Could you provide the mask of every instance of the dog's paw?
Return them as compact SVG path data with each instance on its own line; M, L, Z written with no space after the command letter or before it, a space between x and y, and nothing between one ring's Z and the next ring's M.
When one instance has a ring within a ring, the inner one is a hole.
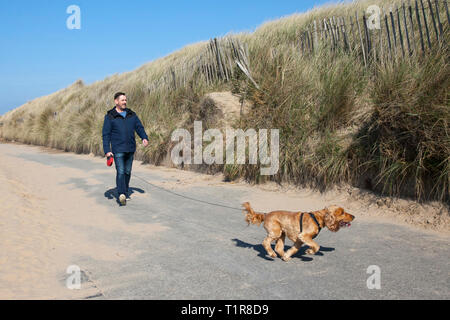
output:
M316 252L312 249L307 249L306 252L306 254L310 255L314 255L315 253Z
M282 260L286 262L287 262L291 260L291 257L289 257L285 255L283 255Z
M273 253L269 254L270 257L275 258L277 257L276 253Z

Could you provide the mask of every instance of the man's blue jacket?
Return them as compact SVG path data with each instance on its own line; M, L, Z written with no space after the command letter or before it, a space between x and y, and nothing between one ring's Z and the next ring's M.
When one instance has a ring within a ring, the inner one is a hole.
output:
M116 106L105 115L102 132L104 153L106 154L110 152L114 153L125 152L136 152L135 130L137 132L140 138L148 140L148 137L142 124L135 112L127 108L125 109L127 113L125 118L116 111ZM110 143L112 147L111 151Z

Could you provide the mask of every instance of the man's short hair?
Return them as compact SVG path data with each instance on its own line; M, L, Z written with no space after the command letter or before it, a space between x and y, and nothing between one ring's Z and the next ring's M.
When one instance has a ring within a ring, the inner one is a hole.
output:
M122 92L119 92L114 95L114 100L118 99L119 97L123 95L126 96L126 94Z

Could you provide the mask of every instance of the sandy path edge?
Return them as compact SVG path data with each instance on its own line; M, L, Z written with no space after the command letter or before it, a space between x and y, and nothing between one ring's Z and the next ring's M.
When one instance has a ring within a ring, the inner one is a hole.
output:
M103 184L81 169L59 166L53 167L49 165L24 159L23 155L33 155L42 149L25 145L18 145L17 151L0 142L0 299L82 299L93 296L101 296L102 292L89 277L89 270L81 269L83 281L81 290L68 289L67 281L74 271L69 266L83 266L84 259L94 259L100 261L111 262L129 259L137 254L119 242L106 239L101 234L113 234L131 237L149 237L167 228L157 224L125 223L110 206L98 203L94 197L90 197L86 192L74 184L80 178L93 185ZM16 157L15 152L22 154Z
M414 200L378 195L370 191L343 184L340 188L334 187L324 193L314 189L301 187L288 183L278 184L270 181L264 184L250 184L243 180L236 181L229 183L223 181L223 173L212 175L171 167L148 164L143 165L141 161L134 160L133 172L150 170L170 179L164 182L153 182L154 184L171 189L180 189L192 186L203 186L207 185L241 187L254 192L254 197L242 201L256 201L262 211L267 212L280 209L279 205L280 201L286 210L300 210L305 202L294 201L296 197L300 199L316 199L320 207L333 203L342 205L351 210L357 210L364 218L385 223L392 223L414 228L421 231L430 231L450 235L450 208L447 204L437 201L432 201L421 203ZM18 142L4 141L0 139L0 143L5 143L38 148L41 152L67 154L79 157L85 157L103 164L104 158L91 154L77 154L43 146L28 145Z
M100 183L82 170L66 167L51 167L16 157L11 152L0 155L0 241L1 245L0 256L0 299L79 299L103 294L94 282L88 282L82 291L68 290L64 284L67 275L60 271L76 263L75 257L86 255L104 261L114 261L131 258L137 254L115 243L108 243L92 234L83 233L78 230L96 228L100 230L120 232L131 235L148 236L164 230L162 226L152 224L138 225L127 223L111 214L111 209L86 196L84 192L65 183L68 177L81 177L93 184ZM172 168L143 165L141 161L135 161L132 172L137 175L144 174L150 170L163 178L152 183L168 189L181 191L185 188L211 186L229 188L242 188L252 195L240 201L250 201L255 209L266 212L277 209L296 210L313 210L333 203L344 206L350 213L357 213L358 218L379 222L398 224L445 237L449 235L449 209L439 203L419 204L413 201L376 196L367 192L349 187L333 190L323 193L290 185L280 186L276 184L250 185L242 181L234 183L225 183L221 174L208 175ZM103 158L92 155L80 155L43 147L12 143L25 152L57 153L97 162L106 170ZM111 167L107 173L111 176Z

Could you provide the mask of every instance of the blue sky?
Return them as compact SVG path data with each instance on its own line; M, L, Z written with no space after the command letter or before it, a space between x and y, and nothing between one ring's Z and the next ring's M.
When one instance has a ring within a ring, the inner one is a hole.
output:
M234 0L220 1L202 0L172 1L132 0L127 1L87 0L18 0L14 1L0 0L0 98L0 115L21 105L30 100L56 91L66 87L81 78L87 85L110 75L134 70L145 63L166 55L189 44L224 35L230 32L252 31L264 22L298 12L303 12L317 5L334 2L329 0L284 0L276 1L256 0L238 1ZM66 11L70 5L77 5L81 11L81 30L69 30L65 24L70 15Z

